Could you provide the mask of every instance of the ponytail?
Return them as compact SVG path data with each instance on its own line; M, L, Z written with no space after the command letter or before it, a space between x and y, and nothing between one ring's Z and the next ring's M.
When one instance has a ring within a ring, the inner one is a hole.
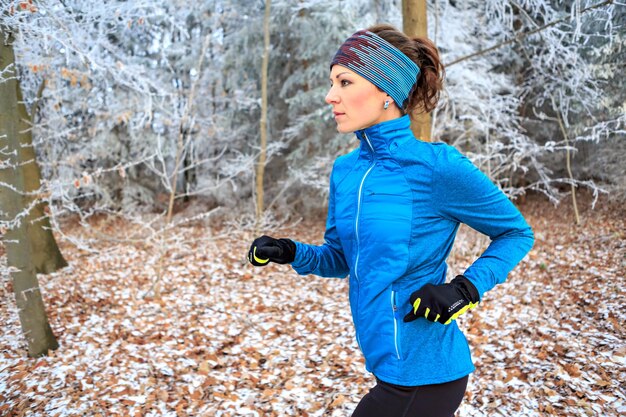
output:
M430 113L437 105L443 85L445 74L445 69L440 59L438 49L430 39L421 37L410 38L402 32L390 25L380 24L367 29L392 44L419 66L420 70L417 80L402 108L406 114Z

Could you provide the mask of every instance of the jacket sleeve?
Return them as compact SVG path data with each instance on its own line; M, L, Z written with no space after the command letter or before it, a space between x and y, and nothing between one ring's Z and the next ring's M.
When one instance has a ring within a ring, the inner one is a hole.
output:
M295 241L296 247L296 254L292 267L298 274L303 275L313 274L324 277L330 277L345 278L349 272L349 268L345 259L343 249L337 231L335 221L335 189L333 179L333 175L331 174L330 188L326 229L324 237L325 243L319 246L306 244L301 242Z
M434 170L433 187L434 204L441 215L453 221L464 223L491 238L489 246L482 254L463 274L467 278L476 286L481 298L485 292L493 288L496 284L504 282L508 274L524 257L530 250L534 242L534 237L531 229L519 211L499 188L468 159L453 148L447 146L448 150L441 152Z

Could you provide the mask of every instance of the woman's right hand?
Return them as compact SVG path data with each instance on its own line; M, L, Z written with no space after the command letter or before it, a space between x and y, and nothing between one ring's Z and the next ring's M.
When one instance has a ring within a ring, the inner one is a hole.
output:
M295 258L296 246L292 240L283 238L277 239L264 235L254 240L248 252L248 259L251 264L255 266L266 266L270 261L281 264L287 264L293 262Z

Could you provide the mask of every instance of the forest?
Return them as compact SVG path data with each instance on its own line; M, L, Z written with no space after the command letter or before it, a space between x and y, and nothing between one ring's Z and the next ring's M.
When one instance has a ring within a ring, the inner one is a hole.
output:
M626 163L626 2L612 0L204 0L192 3L180 0L0 0L0 416L348 416L376 381L366 369L353 329L347 280L299 276L287 264L253 268L245 257L254 238L265 234L320 245L324 242L333 161L362 145L354 133L339 133L326 96L329 90L329 65L339 46L355 31L385 22L412 36L428 37L436 45L445 68L445 84L437 106L431 113L411 115L411 128L418 141L446 143L461 152L513 202L533 229L535 245L508 277L457 322L469 342L476 368L456 416L617 416L626 414L626 311ZM490 238L462 224L447 262L449 280L464 270L489 247Z

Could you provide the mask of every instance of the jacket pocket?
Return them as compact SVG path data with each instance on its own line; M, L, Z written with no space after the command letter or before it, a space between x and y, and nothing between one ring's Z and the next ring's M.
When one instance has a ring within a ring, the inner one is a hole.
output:
M391 308L393 317L394 335L394 344L396 357L398 360L402 360L401 337L401 333L400 318L401 312L398 307L397 300L397 295L396 291L392 290L391 293Z

